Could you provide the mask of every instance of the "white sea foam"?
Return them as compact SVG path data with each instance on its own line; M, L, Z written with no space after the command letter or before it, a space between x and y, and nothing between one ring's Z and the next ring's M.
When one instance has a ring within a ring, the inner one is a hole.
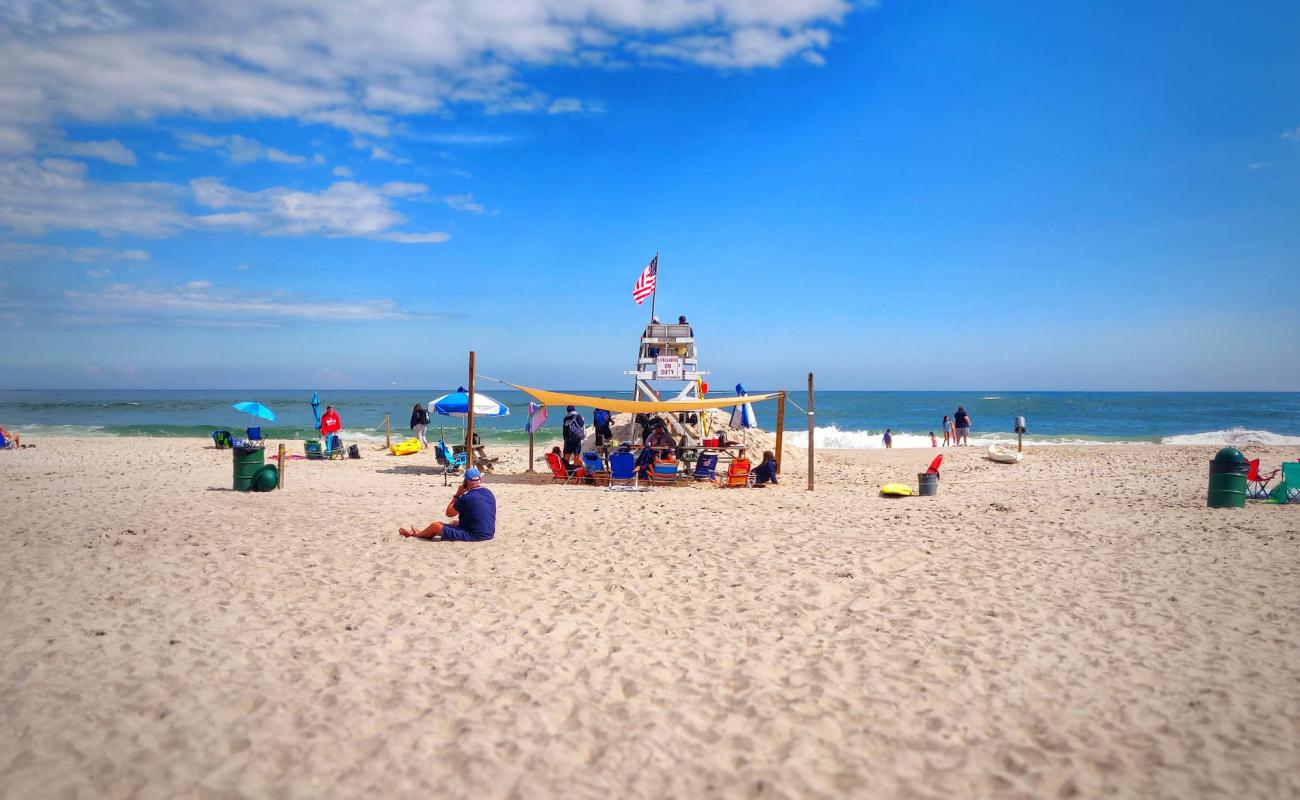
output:
M814 428L814 442L819 449L883 449L883 430L843 430L833 426ZM1027 435L1024 439L1026 445L1043 446L1082 446L1128 444L1151 445L1154 441L1126 441L1091 439L1075 437L1055 437ZM929 435L897 431L892 433L894 449L931 447ZM1014 433L991 432L983 435L971 436L970 446L986 447L991 444L1015 444L1018 440ZM941 432L936 431L937 438L942 442Z
M1178 445L1229 445L1233 446L1250 445L1293 445L1300 444L1300 436L1283 435L1264 430L1254 430L1236 427L1226 430L1213 431L1165 437L1161 440L1161 444Z

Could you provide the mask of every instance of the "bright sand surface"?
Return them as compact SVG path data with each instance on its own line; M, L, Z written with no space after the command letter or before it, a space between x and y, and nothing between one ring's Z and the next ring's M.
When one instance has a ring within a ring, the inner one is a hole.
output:
M522 471L525 451L508 451L502 473L487 479L501 506L496 540L460 546L399 539L397 526L439 519L449 497L430 453L397 459L368 450L361 461L289 463L285 492L232 493L230 456L191 439L43 439L36 448L0 455L0 796L421 796L425 797L988 796L1297 797L1300 788L1300 505L1206 510L1207 463L1215 447L1043 447L1018 466L993 465L975 448L948 451L938 498L878 498L880 483L912 481L933 450L831 451L819 454L816 493L805 491L804 451L789 449L780 488L726 491L697 485L627 494L548 485ZM1298 457L1294 448L1257 449L1266 466Z

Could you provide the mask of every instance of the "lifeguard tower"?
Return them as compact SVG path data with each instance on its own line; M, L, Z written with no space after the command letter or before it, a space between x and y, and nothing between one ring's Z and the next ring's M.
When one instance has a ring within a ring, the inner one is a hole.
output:
M647 325L640 340L636 369L624 371L626 375L634 376L634 400L656 401L702 399L704 380L710 373L699 369L697 347L691 326L683 323L667 324L653 322ZM679 433L698 439L700 435L695 426L687 425L669 414L668 424ZM652 381L678 388L670 396L651 385Z

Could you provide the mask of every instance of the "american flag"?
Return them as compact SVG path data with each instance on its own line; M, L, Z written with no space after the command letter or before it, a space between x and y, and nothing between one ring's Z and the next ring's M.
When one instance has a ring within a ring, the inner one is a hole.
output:
M657 279L657 254L642 272L633 288L632 297L639 306L644 300L655 292Z

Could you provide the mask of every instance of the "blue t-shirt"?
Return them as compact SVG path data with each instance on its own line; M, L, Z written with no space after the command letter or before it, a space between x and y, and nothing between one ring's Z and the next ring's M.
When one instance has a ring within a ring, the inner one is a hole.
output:
M467 492L456 499L455 508L459 516L456 527L483 539L491 539L495 531L496 504L494 494L484 486Z

